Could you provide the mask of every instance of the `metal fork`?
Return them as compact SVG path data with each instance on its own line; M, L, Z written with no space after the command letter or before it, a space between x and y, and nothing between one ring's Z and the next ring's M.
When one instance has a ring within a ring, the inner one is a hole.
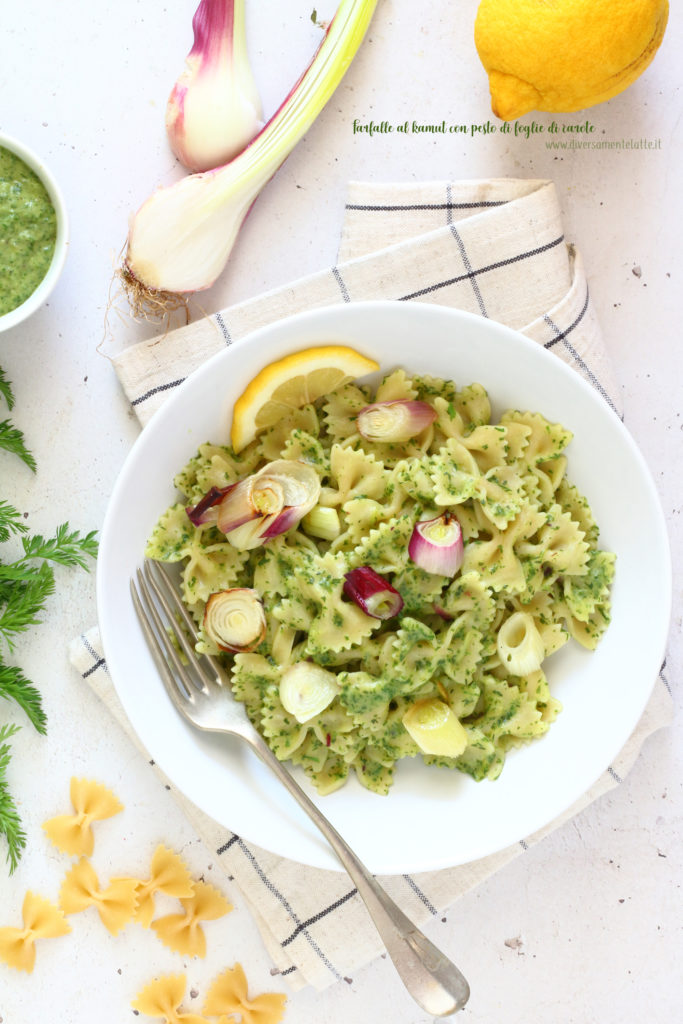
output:
M147 642L168 694L179 713L189 722L201 730L231 734L244 740L296 800L327 840L350 877L364 902L392 961L406 989L421 1008L435 1017L448 1016L463 1008L469 997L469 985L460 971L411 921L392 900L339 834L278 760L249 720L243 705L234 699L226 672L216 658L195 653L196 630L188 611L167 574L158 563L147 560L131 582L131 595Z

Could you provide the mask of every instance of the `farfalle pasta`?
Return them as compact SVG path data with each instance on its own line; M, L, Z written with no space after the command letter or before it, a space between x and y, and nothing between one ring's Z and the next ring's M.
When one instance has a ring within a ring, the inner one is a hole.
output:
M70 783L70 796L74 811L74 815L61 815L50 818L43 824L43 828L53 845L63 852L73 856L92 856L94 844L93 822L109 818L123 810L123 805L107 787L96 781L73 777Z
M152 1018L159 1018L166 1024L207 1024L206 1018L197 1014L181 1011L180 1007L185 995L187 981L184 974L164 975L150 982L143 988L132 1002L133 1009Z
M66 875L61 886L59 900L62 910L67 914L74 914L85 910L91 906L95 907L103 924L111 934L115 935L132 920L137 904L136 892L138 884L135 878L116 878L111 880L108 886L101 887L94 869L88 858L81 858Z
M243 1024L281 1024L287 998L281 993L263 993L249 1000L247 980L243 968L238 963L220 974L211 984L202 1008L203 1016L180 1009L186 994L187 980L183 973L167 975L154 979L141 990L131 1004L134 1010L150 1017L160 1019L166 1024L208 1024L209 1017L218 1024L228 1024L238 1020Z
M286 998L282 993L264 993L249 1000L247 980L243 968L237 962L232 968L228 968L214 980L207 994L203 1007L203 1012L208 1015L219 1018L219 1024L226 1024L230 1021L239 1019L242 1024L279 1024L284 1014Z
M232 905L215 887L197 880L193 885L192 893L189 897L179 899L183 909L182 913L165 915L152 921L150 925L162 943L172 950L184 955L202 957L206 956L206 940L204 931L201 926L201 922L219 919L232 910Z
M0 960L14 968L31 973L35 965L36 953L35 944L38 939L59 937L70 932L71 928L61 909L42 896L29 891L25 895L22 909L23 927L0 927Z
M159 845L154 852L151 863L150 877L145 880L134 880L136 903L134 913L134 920L144 927L150 927L155 911L155 894L159 893L180 899L193 897L194 885L188 867L179 855L163 845Z
M200 629L198 650L220 656L231 674L233 691L278 757L302 765L321 793L331 792L354 773L365 787L380 793L389 792L397 760L420 756L427 764L458 769L478 780L498 777L508 751L544 734L561 709L550 690L545 661L570 638L593 650L608 626L615 555L598 547L599 532L587 500L569 480L571 431L534 411L507 410L495 421L486 389L478 382L458 388L453 381L410 374L400 367L383 378L375 390L351 382L267 429L237 456L228 445L206 444L174 480L183 497L162 515L145 551L149 557L181 564L183 596ZM312 467L320 486L316 509L287 531L246 549L210 516L195 524L186 513L214 488L226 489L274 460L290 460ZM231 587L254 588L264 605L267 635L255 650L221 653L201 629L208 594ZM425 569L409 554L416 523L437 518L458 522L465 547L459 572L441 575ZM431 423L406 441L368 441L359 431L357 417L366 405L385 402L427 403ZM305 720L281 700L281 684L290 667L308 662L334 675L336 694L327 707ZM402 719L417 708L448 707L460 724L461 747L444 756L409 734ZM388 618L375 617L348 593L347 577L358 570L379 575L400 597L400 611ZM521 622L533 659L511 656ZM334 528L315 531L316 510L331 513L317 517Z

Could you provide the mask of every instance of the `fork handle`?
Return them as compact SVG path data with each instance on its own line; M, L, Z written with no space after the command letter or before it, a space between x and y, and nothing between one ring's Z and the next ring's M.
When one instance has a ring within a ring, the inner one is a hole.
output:
M329 843L349 875L365 904L389 955L406 989L422 1009L435 1017L451 1015L463 1007L469 997L469 985L459 969L418 929L389 896L340 835L275 756L260 735L245 737L262 762L270 768L311 819Z

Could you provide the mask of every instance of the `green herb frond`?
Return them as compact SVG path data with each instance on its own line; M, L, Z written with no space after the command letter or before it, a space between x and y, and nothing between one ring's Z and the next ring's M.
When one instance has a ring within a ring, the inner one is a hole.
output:
M14 638L32 626L40 624L39 615L43 610L47 599L54 591L55 584L53 568L46 562L37 567L30 566L24 567L21 576L16 578L17 567L2 567L0 574L0 634L10 650L14 650ZM9 580L6 575L8 568L12 576Z
M8 562L0 561L0 698L15 702L25 713L36 730L43 735L46 731L47 721L39 691L18 666L4 664L3 644L11 653L14 649L17 637L39 623L47 600L55 588L55 565L88 567L88 558L96 558L98 547L95 531L83 535L65 523L57 528L53 536L47 539L40 535L30 536L23 515L5 500L0 498L0 545L6 542L13 536L20 536L23 555ZM7 840L7 860L10 875L15 870L26 844L26 838L16 804L9 790L7 772L12 753L8 740L18 731L19 725L1 725L0 730L0 834ZM35 459L27 448L23 434L8 418L0 422L0 448L18 456L32 471L36 469ZM14 404L12 386L0 367L0 395L10 412Z
M87 557L96 558L98 549L96 531L92 531L83 536L77 531L71 531L68 523L63 523L57 528L53 537L46 540L40 535L22 538L22 542L26 559L46 559L67 566L79 566L88 569Z
M22 708L37 731L42 735L46 734L47 718L43 709L41 696L38 690L24 675L19 666L7 665L0 660L0 697L8 700L12 700Z
M18 456L32 471L36 471L36 465L35 458L27 448L25 442L24 436L21 430L13 426L10 420L6 419L0 422L0 448L5 450Z
M14 396L11 383L6 376L4 370L0 366L0 393L4 398L8 409L11 411L14 405Z
M8 540L11 534L24 533L28 529L20 512L4 500L0 500L0 543Z
M15 870L27 842L26 834L23 829L17 807L9 790L7 778L7 770L11 757L11 748L7 742L20 728L16 725L2 725L0 729L0 834L5 836L7 843L7 860L10 875Z

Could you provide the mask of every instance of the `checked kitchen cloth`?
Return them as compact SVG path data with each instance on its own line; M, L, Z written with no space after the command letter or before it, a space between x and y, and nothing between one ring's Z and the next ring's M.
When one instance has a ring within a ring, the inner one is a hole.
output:
M405 184L352 184L349 189L338 261L333 267L123 351L113 360L120 382L143 426L188 374L215 353L256 328L306 309L371 299L430 302L460 308L502 322L554 352L595 386L616 413L621 414L620 393L614 381L590 299L580 254L564 237L555 189L550 181L502 179L472 182ZM294 990L309 984L320 989L352 973L384 951L365 910L345 874L303 866L260 849L220 827L177 794L177 798L229 879L235 880L249 904L275 964ZM623 750L600 779L562 818L500 853L460 867L426 873L382 878L383 884L410 917L421 926L562 823L621 782L633 764L646 737L671 721L672 703L665 674L661 674L640 723ZM71 661L127 731L132 733L110 681L96 626L71 644Z

